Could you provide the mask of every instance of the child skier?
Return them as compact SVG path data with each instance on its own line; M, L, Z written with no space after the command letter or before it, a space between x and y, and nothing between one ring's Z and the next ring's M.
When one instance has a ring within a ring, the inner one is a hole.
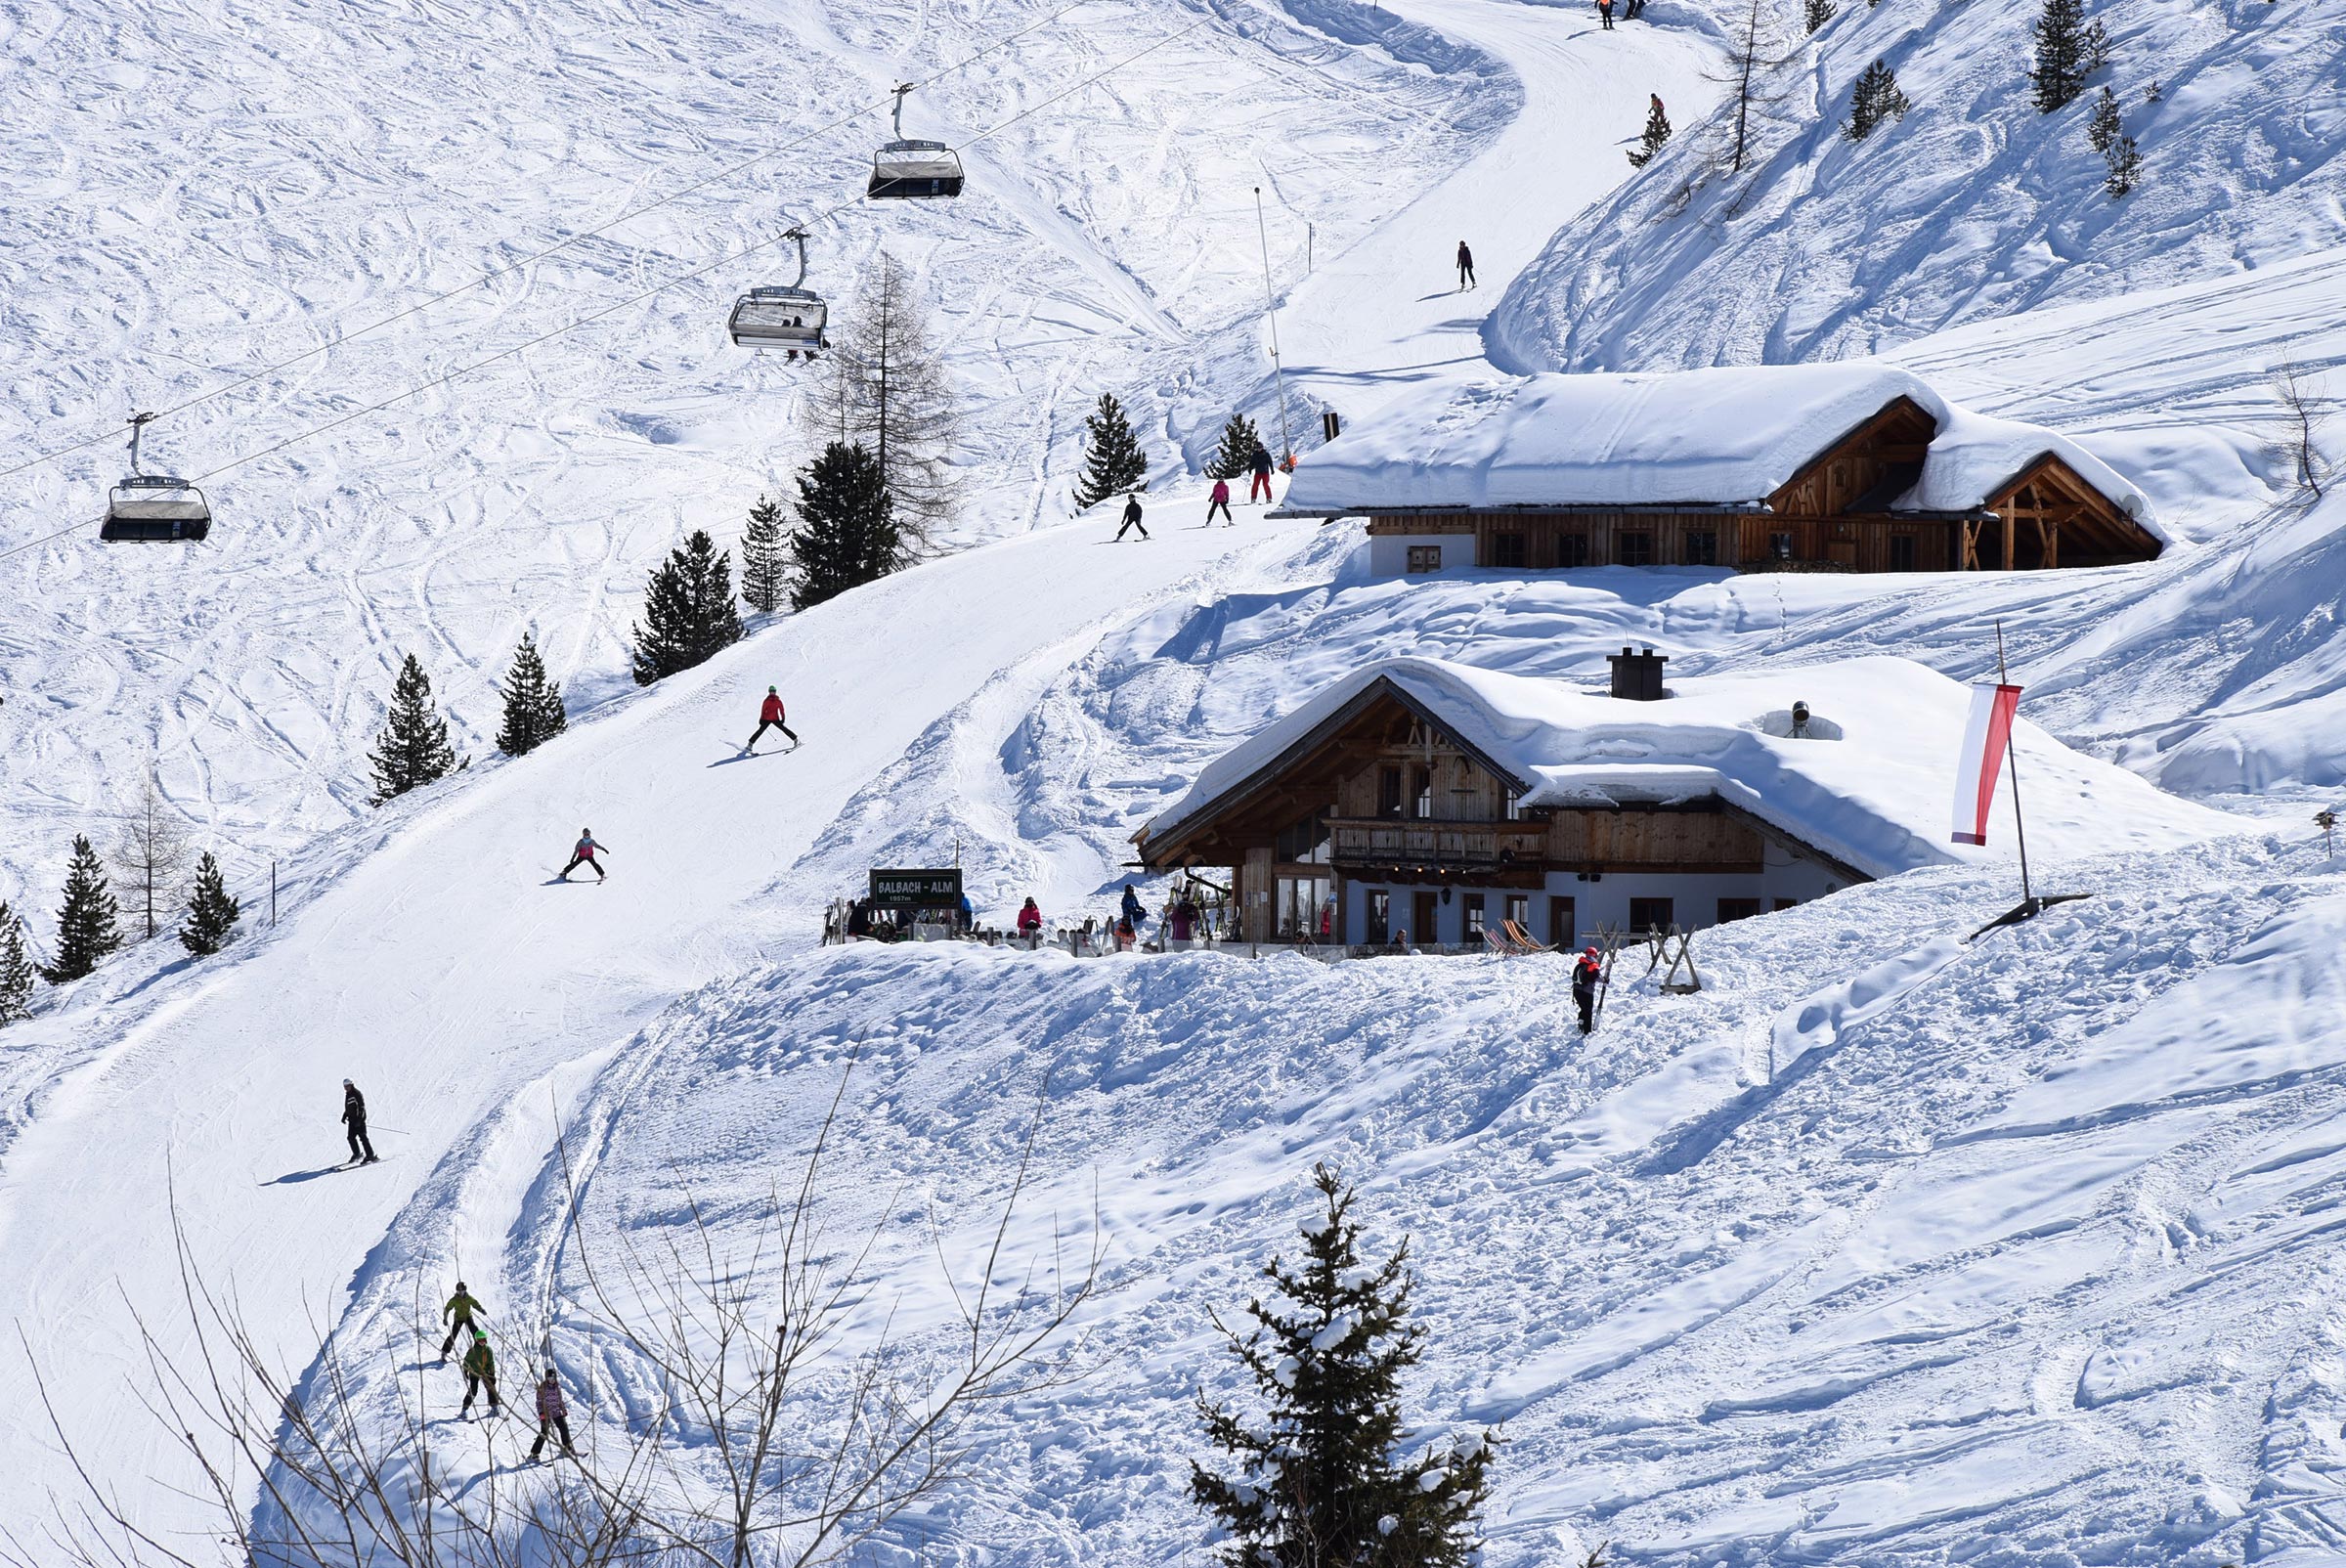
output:
M473 1329L475 1337L461 1364L466 1379L466 1386L459 1412L460 1416L467 1416L476 1393L485 1387L489 1412L493 1415L502 1413L497 1384L494 1355L485 1331L477 1327Z
M759 725L742 749L741 755L746 757L752 754L758 741L769 727L779 730L790 742L794 751L800 740L784 721L785 710L776 687L770 685L761 705Z
M567 882L571 872L583 864L596 871L599 883L606 876L596 858L597 854L608 850L594 840L590 829L582 828L581 837L574 849L574 854L557 879Z
M350 1152L350 1163L359 1164L378 1162L368 1132L366 1105L363 1096L351 1079L344 1078L345 1101L341 1119L346 1128Z
M558 1435L563 1457L575 1458L571 1435L568 1428L566 1404L558 1384L556 1370L549 1366L536 1391L536 1406L540 1424L538 1434L528 1457L535 1463L544 1446L550 1429Z
M1575 965L1572 976L1572 993L1578 1008L1580 1027L1584 1035L1593 1031L1593 1011L1602 969L1598 948L1592 945L1585 949Z
M1122 513L1121 524L1113 542L1121 542L1126 531L1138 529L1141 540L1146 541L1150 536L1142 521L1143 509L1135 494L1128 494L1127 503Z
M1213 516L1218 509L1223 516L1227 526L1236 526L1230 508L1231 492L1226 479L1217 478L1210 493L1208 513L1204 527L1210 527Z
M456 1284L456 1292L443 1307L443 1322L451 1324L440 1353L440 1360L444 1365L457 1337L468 1329L479 1332L475 1319L486 1312L481 1303L469 1295L465 1283L460 1280Z

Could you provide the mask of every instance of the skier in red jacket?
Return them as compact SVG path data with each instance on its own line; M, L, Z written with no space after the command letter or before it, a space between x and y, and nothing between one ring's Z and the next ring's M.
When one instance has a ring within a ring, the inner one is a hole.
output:
M800 740L784 721L785 708L776 688L770 685L761 705L759 725L742 749L742 756L751 756L757 743L768 727L777 729L790 740L793 750Z

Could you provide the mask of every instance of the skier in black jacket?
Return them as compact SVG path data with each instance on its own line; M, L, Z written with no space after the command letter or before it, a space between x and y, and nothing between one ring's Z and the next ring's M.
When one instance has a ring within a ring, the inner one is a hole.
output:
M1148 531L1142 522L1143 510L1136 494L1128 494L1127 503L1123 511L1121 525L1113 542L1121 542L1127 530L1138 529L1141 539L1145 541L1150 537Z
M1459 290L1462 291L1476 283L1472 254L1465 241L1460 240L1457 247L1456 263L1459 274Z
M352 1163L370 1163L378 1161L368 1133L366 1105L363 1096L352 1081L347 1078L343 1082L345 1101L341 1120L346 1127L351 1158Z
M1598 948L1589 945L1574 965L1572 976L1572 993L1578 1008L1581 1032L1586 1034L1593 1030L1593 1011L1602 971Z

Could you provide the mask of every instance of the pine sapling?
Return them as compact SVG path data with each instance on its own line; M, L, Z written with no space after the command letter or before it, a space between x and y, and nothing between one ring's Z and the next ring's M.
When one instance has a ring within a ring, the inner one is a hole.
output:
M30 998L36 973L26 953L22 921L5 901L0 901L0 1025L30 1017Z
M2120 109L2113 90L2105 84L2096 100L2088 121L2087 138L2094 151L2107 156L2112 145L2122 134Z
M1850 117L1846 124L1846 133L1851 140L1863 140L1887 119L1901 119L1911 107L1896 80L1894 70L1882 60L1877 60L1860 76L1853 90Z
M2105 154L2107 172L2104 186L2113 200L2123 198L2139 183L2142 161L2134 136L2120 134L2112 143Z
M1807 32L1813 34L1820 30L1837 13L1838 7L1834 0L1804 0L1804 22Z
M500 752L511 757L522 756L565 730L567 719L559 684L550 680L531 632L525 632L515 651L513 661L500 693L503 705L502 720L496 742Z
M182 944L193 956L205 957L218 953L231 937L241 914L239 902L226 891L224 879L213 855L207 851L201 854L196 871L187 918L178 936Z
M1632 166L1642 168L1651 161L1672 137L1673 129L1658 96L1653 96L1649 109L1649 115L1644 127L1639 149L1629 152L1627 156Z
M1494 1434L1474 1432L1405 1455L1399 1375L1422 1358L1422 1330L1408 1320L1413 1283L1406 1243L1384 1260L1364 1263L1358 1254L1359 1228L1351 1216L1356 1194L1325 1163L1313 1171L1319 1201L1302 1227L1305 1256L1293 1268L1277 1256L1262 1271L1285 1302L1249 1301L1241 1331L1213 1319L1266 1414L1254 1423L1200 1394L1197 1407L1210 1442L1234 1462L1228 1473L1193 1463L1191 1497L1226 1533L1221 1561L1232 1568L1341 1563L1356 1568L1461 1568L1475 1559Z
M789 558L781 504L761 494L748 513L748 523L741 543L742 570L741 596L752 610L768 615L780 609L788 593Z
M55 964L37 969L42 978L55 985L85 978L108 956L123 945L117 923L118 910L103 870L86 835L75 835L58 921L59 929Z
M413 654L406 654L396 681L391 706L375 751L370 756L375 777L374 805L378 806L406 793L441 779L457 766L445 723L434 703L429 679Z
M1120 402L1111 394L1103 393L1094 414L1086 416L1087 444L1085 466L1074 497L1078 510L1090 507L1101 501L1145 487L1148 463Z

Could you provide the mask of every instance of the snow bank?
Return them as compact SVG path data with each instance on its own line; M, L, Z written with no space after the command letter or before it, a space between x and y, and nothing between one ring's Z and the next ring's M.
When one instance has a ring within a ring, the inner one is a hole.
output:
M2001 485L2046 454L2056 455L2154 533L2159 533L2147 496L2101 459L2053 430L1958 409L1912 372L1876 363L1714 369L1656 374L1547 374L1437 389L1408 400L1302 459L1284 502L1290 510L1342 512L1419 506L1491 509L1527 505L1757 504L1836 441L1903 395L1932 414L1938 430L1918 484L1890 504L1903 510L1960 510L1978 506Z
M1527 786L1526 806L1670 801L1716 793L1787 833L1878 878L1929 865L2005 859L2015 854L2011 793L2001 789L1989 847L1949 843L1948 821L1958 751L1969 705L1969 688L1909 661L1878 657L1758 674L1714 675L1672 682L1673 697L1658 703L1628 702L1552 680L1527 678L1432 659L1401 658L1370 663L1313 696L1202 770L1194 786L1149 823L1146 834L1161 835L1265 765L1375 681L1388 680L1424 704L1458 736ZM2023 720L2015 735L2031 849L2044 859L2174 848L2250 826L2243 820L2166 795L2117 766L2085 757ZM1839 739L1789 739L1780 733L1796 700L1840 733Z

